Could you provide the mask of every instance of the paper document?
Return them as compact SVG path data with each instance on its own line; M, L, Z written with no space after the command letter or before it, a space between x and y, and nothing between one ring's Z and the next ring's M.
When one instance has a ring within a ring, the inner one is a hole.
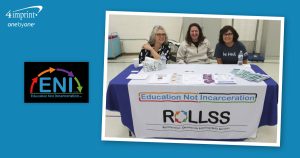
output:
M138 80L143 80L147 79L148 75L148 74L143 73L139 73L137 74L131 74L125 79Z
M202 75L200 74L183 74L183 83L186 84L203 84L203 82Z
M214 74L214 79L216 84L236 84L236 82L233 75L229 74Z
M150 78L148 82L148 83L153 84L169 84L171 81L172 74L153 74Z

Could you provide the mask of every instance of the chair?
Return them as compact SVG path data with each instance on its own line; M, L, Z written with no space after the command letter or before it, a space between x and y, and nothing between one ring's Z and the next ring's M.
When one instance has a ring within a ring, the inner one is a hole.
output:
M171 49L170 54L170 60L171 62L175 62L176 64L176 58L178 49L180 45L181 44L174 40L169 40L169 45Z

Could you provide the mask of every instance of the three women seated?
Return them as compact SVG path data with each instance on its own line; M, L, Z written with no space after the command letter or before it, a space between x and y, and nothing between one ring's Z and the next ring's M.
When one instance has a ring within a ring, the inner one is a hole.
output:
M176 61L180 64L209 64L210 60L213 56L213 52L218 64L237 64L238 60L238 55L241 50L243 53L243 63L247 65L248 54L245 47L242 43L238 41L239 36L236 30L231 26L225 26L220 30L219 37L219 42L216 46L214 51L211 46L209 40L204 36L200 25L196 23L189 24L188 30L186 34L185 39L180 45L177 52L177 56ZM170 57L170 53L171 49L169 45L168 38L165 29L161 26L155 26L152 31L148 43L144 44L142 49L139 55L139 64L145 60L145 57L150 57L156 59L160 59L160 55L163 53L169 61Z

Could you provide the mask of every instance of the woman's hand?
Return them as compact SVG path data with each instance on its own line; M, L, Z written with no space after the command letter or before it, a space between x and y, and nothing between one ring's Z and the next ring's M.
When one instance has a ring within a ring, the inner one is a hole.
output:
M150 51L153 51L153 49L149 43L147 43L143 45L143 48Z
M147 43L143 45L143 48L149 51L150 51L151 55L153 58L158 60L159 58L160 60L160 56L156 50L152 47L151 46L149 43Z
M223 62L221 58L217 58L217 63L219 64L223 64Z

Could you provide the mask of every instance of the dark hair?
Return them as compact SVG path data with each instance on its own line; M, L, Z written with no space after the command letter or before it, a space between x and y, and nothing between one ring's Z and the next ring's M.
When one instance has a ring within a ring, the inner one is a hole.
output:
M231 26L227 25L228 26L224 26L220 31L219 38L219 42L224 44L223 37L224 34L230 30L233 34L233 41L236 42L237 42L237 41L239 37L239 35L235 29Z
M192 42L191 34L190 36L190 31L193 26L197 27L199 31L199 35L197 43L200 43L204 41L205 37L204 35L203 37L203 33L201 28L199 24L195 23L191 23L193 24L190 24L185 38L186 41L190 46Z

